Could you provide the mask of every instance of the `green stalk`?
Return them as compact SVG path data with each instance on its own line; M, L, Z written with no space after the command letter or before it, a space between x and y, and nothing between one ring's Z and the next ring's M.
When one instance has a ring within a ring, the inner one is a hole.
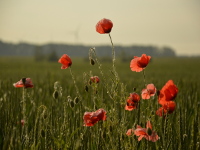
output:
M109 32L109 37L111 42L112 48L112 61L113 65L112 63L113 71L113 72L117 81L119 80L118 73L117 75L115 64L116 59L115 56L115 52L114 45L110 34Z
M79 96L82 101L82 98L76 83L76 81L73 73L71 67L69 67L70 72L72 79L74 83L75 89L76 87L76 92L78 96L78 98Z
M143 76L144 86L146 87L147 84L146 84L145 71L146 70L141 71L143 72Z

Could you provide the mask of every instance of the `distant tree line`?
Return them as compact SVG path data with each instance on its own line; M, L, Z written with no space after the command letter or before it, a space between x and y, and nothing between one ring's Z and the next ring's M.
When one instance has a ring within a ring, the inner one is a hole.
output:
M14 44L12 43L8 43L0 41L0 56L35 56L35 60L37 61L41 61L45 59L49 61L57 61L58 57L65 53L73 57L88 57L88 52L91 47L95 47L97 55L100 57L111 57L112 53L112 51L111 46L107 45L101 45L97 46L93 45L89 46L81 45L59 44L52 43L48 44L41 45L37 45L25 43ZM176 55L175 51L172 48L168 47L162 47L162 48L154 46L138 46L140 45L124 46L116 45L115 48L116 56L121 58L122 61L126 61L126 60L131 58L134 56L139 56L144 53L151 56L156 57L175 57Z

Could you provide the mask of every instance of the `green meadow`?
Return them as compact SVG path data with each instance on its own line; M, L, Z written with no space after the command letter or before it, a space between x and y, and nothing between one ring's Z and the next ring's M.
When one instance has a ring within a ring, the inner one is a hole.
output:
M115 75L112 70L112 61L108 62L100 61L102 59L94 58L95 64L91 65L89 59L77 58L72 57L72 64L71 68L61 70L61 64L56 62L35 62L33 58L19 57L0 57L0 149L4 150L39 149L58 150L56 149L98 150L121 150L146 149L153 150L157 149L170 150L199 150L200 144L200 58L152 58L145 70L144 74L141 72L134 72L130 70L130 61L122 62L118 59L116 61L116 71L120 80L116 80ZM173 80L179 90L177 96L174 101L176 102L176 108L174 112L164 117L157 116L155 112L160 106L158 103L157 95L148 100L139 100L140 109L135 109L131 112L124 109L128 95L134 91L140 95L143 88L145 88L144 81L144 76L146 84L153 83L159 91L169 79ZM135 129L137 124L145 128L147 120L150 120L154 131L156 131L160 139L154 143L145 139L138 141L138 137L134 135L130 136L126 135L127 130L131 128ZM100 108L106 110L107 121L100 121L91 127L84 126L83 117L84 113L95 111ZM24 77L30 77L34 83L34 88L16 88L12 85ZM91 76L99 76L100 80L99 84L89 84L89 80ZM21 120L25 121L24 125L21 124Z

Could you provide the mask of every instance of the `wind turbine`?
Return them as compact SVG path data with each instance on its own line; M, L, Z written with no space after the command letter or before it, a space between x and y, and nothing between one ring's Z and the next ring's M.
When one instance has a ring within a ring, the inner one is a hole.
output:
M79 35L81 24L79 24L76 28L75 30L67 32L69 33L67 34L70 34L74 36L74 44L78 45L79 43Z

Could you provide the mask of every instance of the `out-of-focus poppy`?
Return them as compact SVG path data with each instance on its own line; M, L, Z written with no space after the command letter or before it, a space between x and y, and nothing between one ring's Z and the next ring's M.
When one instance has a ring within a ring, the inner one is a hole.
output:
M90 81L94 83L99 83L100 82L100 78L97 76L92 76L94 77L90 77Z
M178 91L178 89L176 85L174 84L173 80L169 80L163 87L160 91L158 99L159 103L159 104L163 105L168 101L174 100L177 95Z
M59 60L57 61L62 64L61 69L66 69L72 65L72 61L70 57L66 54L63 54Z
M113 26L113 24L111 20L104 18L100 20L96 25L96 31L101 34L103 34L110 33Z
M140 97L139 94L135 93L130 93L130 95L127 100L126 103L125 110L132 111L132 110L137 108L138 102L140 101Z
M146 87L146 89L143 89L141 95L143 100L144 99L150 99L150 97L155 95L156 91L156 86L155 88L154 84L148 84Z
M85 112L83 117L84 121L84 126L94 126L94 123L95 125L98 121L103 120L103 121L106 120L106 111L105 110L101 108L101 109L96 110L98 111L92 112Z
M147 121L146 128L142 128L141 126L137 125L137 127L134 131L134 134L137 136L139 136L138 141L142 140L142 138L144 138L149 141L156 142L159 138L159 137L156 132L152 130L152 126L150 122L151 121Z
M131 60L130 65L130 67L132 71L141 72L144 68L145 70L145 68L148 64L151 58L151 56L147 56L146 54L142 54L142 56L141 57L133 56L135 57Z
M21 120L21 125L24 126L25 122L25 120Z
M18 88L23 87L28 88L32 88L33 86L33 84L31 78L22 78L21 80L13 84L14 87Z
M126 133L127 136L132 136L130 135L134 134L134 130L132 129L128 129L128 131Z
M165 103L162 105L163 106L159 108L156 112L157 115L160 116L166 116L166 114L170 114L174 112L172 111L174 111L176 107L176 103L173 101L169 101Z

